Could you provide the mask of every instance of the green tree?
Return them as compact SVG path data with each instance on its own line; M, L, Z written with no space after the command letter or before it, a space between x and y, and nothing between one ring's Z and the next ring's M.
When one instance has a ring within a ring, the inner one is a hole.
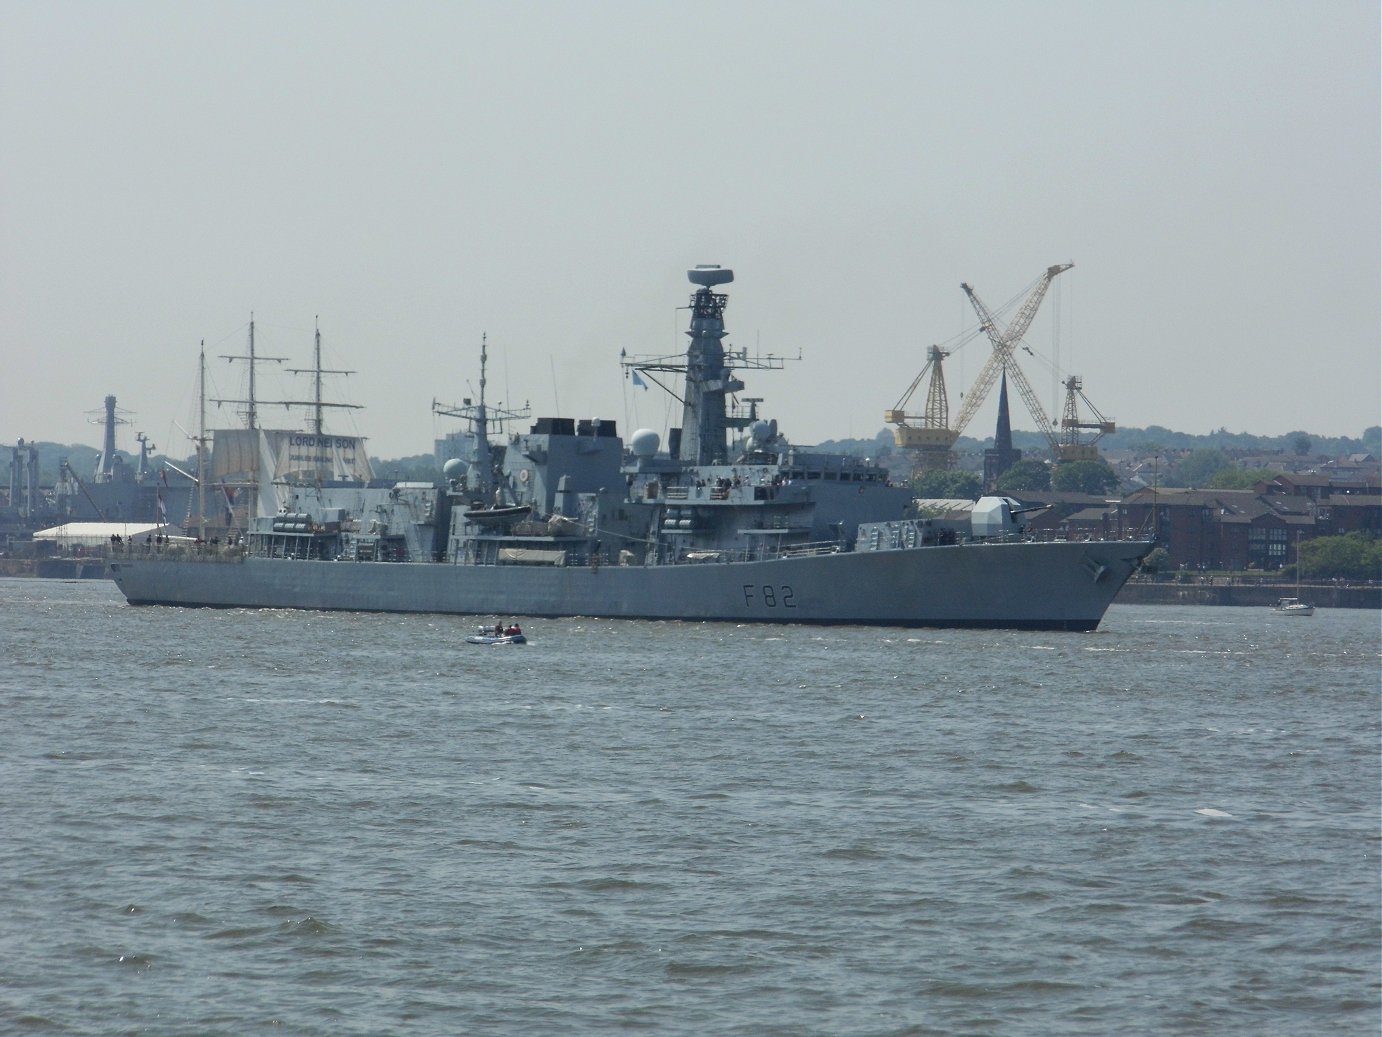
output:
M1204 448L1191 451L1175 468L1173 475L1174 482L1168 479L1168 485L1176 485L1194 487L1205 487L1216 473L1231 466L1231 462L1223 450L1212 448Z
M1050 474L1050 487L1056 491L1101 495L1109 494L1118 488L1120 480L1117 474L1107 462L1102 460L1085 460L1059 463Z
M1171 568L1169 552L1164 548L1158 546L1142 559L1141 566L1143 570L1153 573L1167 571Z
M977 500L982 491L982 483L979 476L971 472L934 470L921 473L912 482L913 490L918 497L925 498L958 500L962 499Z
M1051 471L1044 462L1033 460L1023 460L1016 463L998 478L995 489L1001 493L1015 493L1023 491L1042 491L1051 489Z
M1221 489L1252 489L1259 481L1268 482L1281 473L1266 469L1250 470L1231 468L1218 470L1205 484L1206 488Z
M1302 542L1300 546L1300 571L1302 576L1327 579L1375 580L1382 577L1382 543L1360 531L1341 536L1322 537Z
M1292 449L1298 456L1305 457L1311 452L1312 442L1308 435L1304 433L1296 433L1292 438L1291 443Z

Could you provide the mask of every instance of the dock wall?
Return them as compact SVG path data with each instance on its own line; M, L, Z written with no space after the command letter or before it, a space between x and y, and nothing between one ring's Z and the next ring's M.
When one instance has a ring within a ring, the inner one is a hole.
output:
M1230 582L1223 578L1197 577L1189 582L1158 582L1135 580L1125 585L1114 601L1123 604L1151 604L1247 606L1273 606L1282 596L1296 596L1295 584L1247 584ZM1307 584L1300 588L1299 597L1321 608L1382 609L1382 586L1332 583Z

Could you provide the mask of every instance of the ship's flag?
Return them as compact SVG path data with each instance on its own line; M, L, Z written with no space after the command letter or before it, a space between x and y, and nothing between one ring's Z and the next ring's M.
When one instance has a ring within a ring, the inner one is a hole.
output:
M166 525L168 524L167 510L166 503L160 490L157 496L157 505L161 524Z
M647 390L647 383L641 378L637 369L632 369L631 378L633 384Z

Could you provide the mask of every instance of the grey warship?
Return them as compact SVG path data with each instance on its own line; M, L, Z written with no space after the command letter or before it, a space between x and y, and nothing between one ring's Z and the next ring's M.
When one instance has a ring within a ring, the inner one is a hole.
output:
M725 348L727 294L714 290L734 280L732 270L707 265L687 272L693 286L686 353L622 363L635 381L681 379L682 425L668 430L666 449L655 431L640 428L625 445L612 421L541 418L497 446L490 442L491 412L482 396L459 412L472 422L471 456L447 462L445 483L353 484L265 472L258 516L239 545L174 545L112 563L112 577L130 604L745 622L1090 630L1098 626L1108 606L1153 544L1148 540L1036 541L1024 536L1017 501L985 496L963 524L918 515L909 488L890 484L887 470L865 459L797 448L758 410L759 398L743 398L739 371L780 365Z

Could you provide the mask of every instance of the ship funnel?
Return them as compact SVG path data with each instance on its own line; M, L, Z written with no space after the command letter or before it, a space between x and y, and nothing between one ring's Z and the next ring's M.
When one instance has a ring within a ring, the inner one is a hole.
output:
M688 271L688 278L690 282L702 287L709 288L732 282L734 278L733 270L722 268L718 265L699 265Z

